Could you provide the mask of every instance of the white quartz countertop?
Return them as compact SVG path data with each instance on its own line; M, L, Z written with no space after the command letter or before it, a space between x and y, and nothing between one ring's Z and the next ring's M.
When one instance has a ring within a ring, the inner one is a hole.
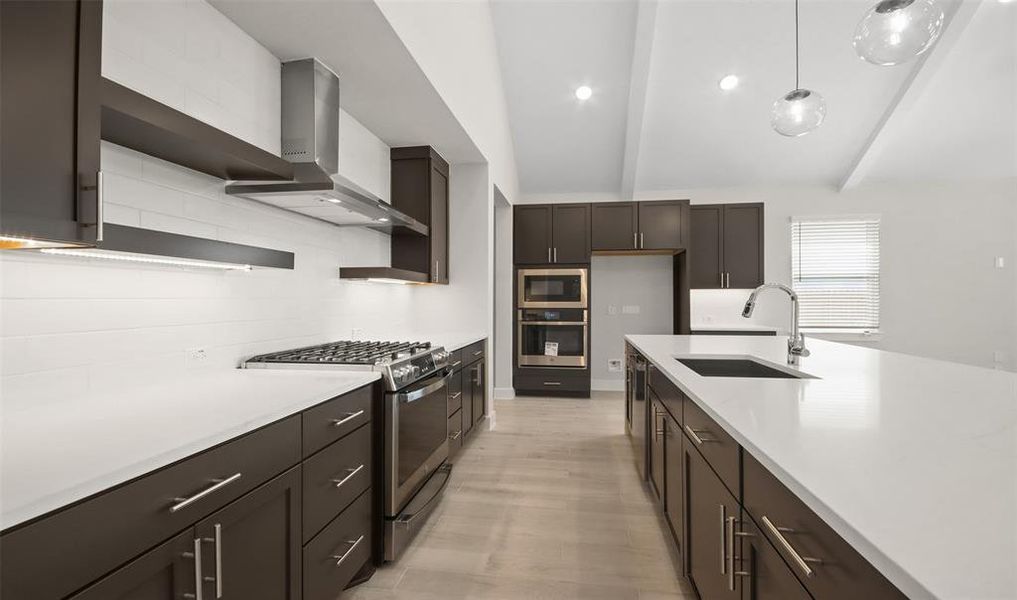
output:
M0 409L0 529L6 529L229 440L380 379L376 372L230 369L210 371L171 381L163 381L103 394L88 394L69 398L27 400L5 397Z
M471 332L469 333L444 333L435 335L421 336L421 339L425 339L431 342L433 346L441 346L449 351L453 351L482 340L488 337L486 333L478 332Z
M786 360L786 336L668 336L632 335L625 338L719 423L723 428L911 599L989 600L1017 598L1017 374L991 370L813 339L806 341L813 355L802 359L799 369L819 379L704 378L675 360L674 356L748 355L782 366Z

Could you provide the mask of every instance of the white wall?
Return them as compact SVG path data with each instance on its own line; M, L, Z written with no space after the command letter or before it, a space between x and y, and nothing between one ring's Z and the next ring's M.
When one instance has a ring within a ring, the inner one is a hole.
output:
M518 178L491 12L488 0L458 0L442 2L424 2L401 0L374 0L450 109L490 164L492 181L511 203L518 196Z
M624 390L624 336L628 334L673 334L673 258L668 256L598 256L592 258L590 275L591 297L590 310L591 332L591 387L595 390ZM622 360L622 370L613 372L608 369L608 359Z
M993 352L1004 352L998 367L1017 370L1017 275L1014 268L1017 225L1017 181L1002 181L994 183L912 184L869 184L844 193L822 187L745 188L645 194L646 197L687 197L694 203L765 202L765 268L767 281L790 283L790 217L807 215L881 214L881 340L866 344L883 349L991 367L998 365ZM738 323L740 307L746 296L745 289L693 293L692 322ZM788 321L787 301L774 294L760 301L755 321L786 328ZM994 269L995 256L1005 257L1006 268Z
M512 353L513 335L513 250L512 207L504 197L496 193L495 210L495 258L494 275L495 311L493 316L495 321L495 371L494 384L496 397L510 397L515 394L512 387L512 368L515 360Z
M247 355L352 336L354 328L365 338L425 339L435 334L489 332L491 308L491 186L487 165L452 165L450 195L450 286L395 286L339 281L338 265L387 265L389 246L388 236L360 228L342 228L224 194L222 181L125 149L104 143L101 163L106 176L107 220L295 252L296 269L225 273L20 253L0 253L0 320L2 393L44 397L177 377L194 368L232 368ZM204 3L187 0L143 4L109 0L104 4L106 37L104 74L272 151L278 151L278 61ZM342 171L365 187L387 196L388 171L381 159L384 145L347 116L341 118ZM225 73L247 73L250 118L233 115L235 102L219 88L205 87ZM187 349L204 348L210 357L202 363L187 360ZM202 90L217 97L197 99Z

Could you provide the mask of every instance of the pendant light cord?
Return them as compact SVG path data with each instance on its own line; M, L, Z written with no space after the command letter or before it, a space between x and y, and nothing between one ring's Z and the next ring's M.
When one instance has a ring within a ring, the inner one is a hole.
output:
M800 85L799 80L799 62L800 58L799 45L799 0L795 0L795 52L796 56L795 61L795 90L799 89Z

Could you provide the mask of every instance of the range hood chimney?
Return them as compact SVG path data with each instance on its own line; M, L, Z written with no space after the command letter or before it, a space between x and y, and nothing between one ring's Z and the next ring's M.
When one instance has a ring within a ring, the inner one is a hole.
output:
M339 174L339 81L336 75L317 59L309 58L283 63L281 68L282 144L282 158L294 163L294 181L278 183L233 183L225 186L228 194L253 200L302 214L340 226L364 226L390 233L395 230L427 236L429 227L395 209L374 194Z

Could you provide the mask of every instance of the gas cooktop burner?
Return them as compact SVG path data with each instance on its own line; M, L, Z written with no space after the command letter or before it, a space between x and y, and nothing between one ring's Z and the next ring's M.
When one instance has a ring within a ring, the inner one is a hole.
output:
M332 343L295 349L276 353L262 355L252 358L247 362L280 363L323 363L357 365L369 365L382 364L429 350L432 345L428 342L394 342L372 341L341 341Z
M256 356L245 361L244 368L336 368L381 371L388 390L396 390L414 382L432 376L447 366L449 354L442 347L435 348L428 342L341 341L300 348Z

